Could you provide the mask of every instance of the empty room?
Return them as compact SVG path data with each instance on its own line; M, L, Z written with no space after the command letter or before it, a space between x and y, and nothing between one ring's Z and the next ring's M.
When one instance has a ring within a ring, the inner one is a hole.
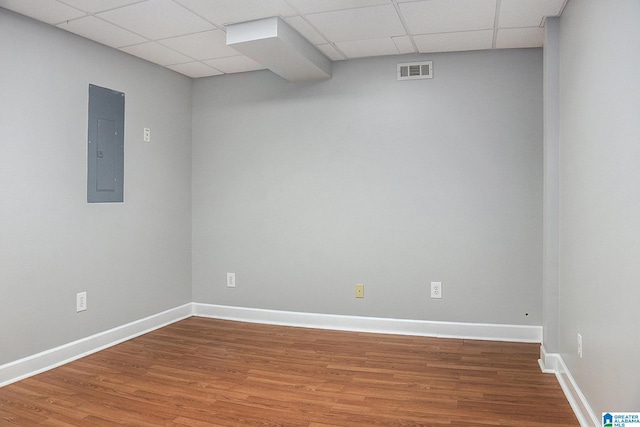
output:
M640 334L636 329L640 296L640 87L640 1L629 0L0 0L0 425L97 426L368 426L565 426L640 425Z

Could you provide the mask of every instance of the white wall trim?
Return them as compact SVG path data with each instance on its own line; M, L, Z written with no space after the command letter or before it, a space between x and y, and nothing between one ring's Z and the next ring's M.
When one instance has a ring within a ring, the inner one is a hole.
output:
M170 324L192 316L206 317L267 324L324 329L448 338L540 343L542 339L542 326L534 326L427 321L421 320L395 319L310 313L271 310L193 303L189 303L88 337L11 362L0 366L0 387L4 386L62 365Z
M548 353L544 345L541 345L540 350L540 358L538 362L541 368L542 372L547 373L555 374L558 370L558 361L559 355L555 353Z
M365 332L450 338L540 343L542 339L542 326L446 322L351 316L283 311L194 303L193 312L195 316L206 317L247 322L299 327Z
M189 303L46 351L11 362L0 366L0 387L4 386L54 368L189 317L194 316L276 325L363 332L468 339L539 343L542 339L542 326L447 322L351 316L270 310L196 303ZM540 351L539 365L544 373L554 373L580 424L584 427L598 427L600 423L585 397L576 383L560 354L547 352L542 344Z
M548 373L554 373L581 426L584 427L600 427L600 421L593 411L586 398L576 383L560 354L556 353L547 353L543 345L540 352L541 356L539 363L543 372Z
M0 366L0 387L4 386L62 365L149 332L167 325L192 316L192 304L189 303L106 331L80 339L76 341L23 358Z

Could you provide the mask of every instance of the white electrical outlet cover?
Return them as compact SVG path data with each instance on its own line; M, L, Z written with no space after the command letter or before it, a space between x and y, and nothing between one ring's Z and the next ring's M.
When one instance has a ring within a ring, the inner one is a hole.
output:
M437 299L441 299L442 297L442 282L431 282L431 298Z

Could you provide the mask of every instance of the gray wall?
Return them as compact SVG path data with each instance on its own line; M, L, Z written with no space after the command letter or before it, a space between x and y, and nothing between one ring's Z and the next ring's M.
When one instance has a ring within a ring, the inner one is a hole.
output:
M548 59L546 74L558 67L559 98L547 87L547 108L559 108L559 131L547 116L546 136L561 139L546 166L546 230L542 233L542 56L540 50L434 54L435 80L397 83L394 64L423 57L379 58L335 63L334 79L312 84L288 84L267 71L195 80L193 105L190 80L154 65L0 9L0 365L191 301L300 311L420 319L541 325L544 308L545 341L558 349L595 412L636 410L640 395L640 335L636 330L640 244L640 170L637 164L640 152L640 85L635 74L640 65L640 4L634 0L619 0L614 9L606 2L570 2L552 35L561 53ZM126 92L125 204L86 204L87 85L91 83ZM444 281L444 300L428 299L428 281ZM87 290L89 310L75 314L75 293ZM225 288L225 272L237 272L238 288ZM354 283L366 283L365 299L354 299ZM576 334L584 336L584 359L576 356ZM141 142L142 127L152 128L152 144Z
M543 343L546 353L558 353L559 279L559 211L560 207L559 180L560 167L559 152L560 121L559 112L559 84L560 50L559 32L560 26L559 18L547 18L545 27L544 62L544 88L543 92L544 104L543 185L543 281L542 286L543 304Z
M191 82L188 78L106 47L0 9L0 364L39 352L191 301L190 244L191 189ZM114 204L86 204L88 86L90 82L126 93L125 136L125 202ZM76 292L88 291L88 311L76 314ZM153 140L150 144L142 142L142 127L151 127Z
M337 62L332 80L307 84L289 84L267 71L197 80L193 82L183 76L49 26L0 10L0 79L2 140L0 146L0 292L0 363L15 360L191 301L273 309L400 318L541 325L542 312L542 52L536 49L430 55L436 69L433 81L396 82L396 62L425 58L416 56ZM125 142L125 202L121 204L86 204L87 93L90 82L126 93ZM430 300L428 282L444 282L444 300ZM88 311L75 313L75 293L88 291ZM225 288L225 272L236 272L238 287ZM365 299L354 299L354 284L365 283ZM142 127L151 127L153 142L142 143Z
M563 358L597 415L604 411L638 411L640 399L640 335L638 331L640 259L640 83L636 72L640 67L640 3L636 0L619 0L613 5L607 1L569 1L561 19L560 42L560 195L560 301L559 330L560 350ZM576 341L578 332L583 336L584 358L578 359Z
M195 302L296 311L449 321L541 325L542 301L542 50L536 49L366 59L334 63L333 79L311 84L290 84L267 71L202 79L194 81L193 134L193 294ZM434 60L434 80L396 82L396 63L420 59ZM443 300L433 300L429 297L429 281L443 281ZM236 272L237 288L225 287L226 272ZM365 283L365 299L354 299L354 284Z

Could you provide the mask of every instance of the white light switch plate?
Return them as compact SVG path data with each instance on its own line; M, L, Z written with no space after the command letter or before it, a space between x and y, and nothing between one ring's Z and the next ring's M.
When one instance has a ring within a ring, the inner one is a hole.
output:
M227 273L227 287L236 287L236 284L235 273Z
M87 310L87 293L85 292L80 292L82 293L77 293L77 298L76 300L77 306L76 308L78 313L79 312Z

